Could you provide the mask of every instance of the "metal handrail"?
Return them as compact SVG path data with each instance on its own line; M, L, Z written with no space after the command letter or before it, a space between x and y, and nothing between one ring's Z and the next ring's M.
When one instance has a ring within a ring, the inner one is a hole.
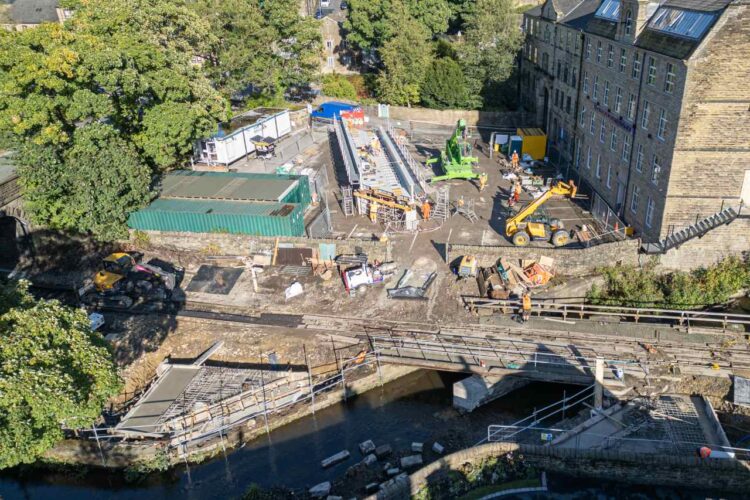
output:
M742 325L750 325L750 315L744 314L685 310L663 309L648 307L641 308L637 307L600 305L579 303L575 304L555 302L555 299L532 300L532 311L536 311L540 315L544 313L557 314L565 318L569 315L582 317L586 315L613 316L633 318L637 323L639 319L645 318L667 320L676 320L681 324L686 321L694 321L720 324L725 328L729 324ZM473 307L494 309L522 307L521 300L510 300L490 299L473 296L463 296L464 304Z
M595 383L570 396L564 398L538 410L535 409L533 413L509 426L499 425L488 425L487 438L479 443L496 441L500 441L511 438L524 431L533 428L538 423L564 411L571 406L574 406L594 396ZM503 429L510 428L517 431L507 435L503 435L501 439L494 439ZM539 418L539 414L559 406L560 407Z

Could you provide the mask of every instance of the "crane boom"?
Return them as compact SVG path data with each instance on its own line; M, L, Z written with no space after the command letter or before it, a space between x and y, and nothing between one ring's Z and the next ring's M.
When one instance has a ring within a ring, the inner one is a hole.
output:
M567 183L560 181L549 189L544 194L530 202L525 206L514 216L506 220L506 236L511 237L518 231L518 227L525 219L531 215L541 206L549 200L552 196L557 195L569 196L571 198L575 197L578 188L572 180Z

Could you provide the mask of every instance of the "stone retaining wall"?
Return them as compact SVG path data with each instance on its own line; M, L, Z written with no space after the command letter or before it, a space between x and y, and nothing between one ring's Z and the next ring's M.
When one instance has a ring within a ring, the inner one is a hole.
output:
M384 499L399 499L414 495L424 486L466 463L479 463L485 458L503 455L510 452L518 452L538 468L550 472L557 472L578 477L596 478L640 484L662 486L689 487L745 492L750 488L750 462L716 459L703 460L696 457L622 452L614 450L581 450L532 445L521 445L514 443L490 443L457 452L436 461L417 471L403 481L395 482L371 498Z
M228 255L235 256L264 255L272 255L278 238L220 233L200 233L178 232L148 231L132 231L130 242L138 246L144 246L184 252L193 252L216 256ZM278 242L281 247L306 248L313 248L316 252L321 244L336 244L335 255L365 252L371 260L391 261L391 247L390 242L383 243L376 240L344 239L331 239L296 237L279 237Z
M603 244L588 248L571 249L561 248L544 248L505 246L489 246L454 244L447 244L447 255L449 263L464 255L473 255L478 258L480 266L486 267L495 265L498 259L503 256L512 259L537 259L544 255L554 259L559 274L568 275L590 274L599 268L618 264L629 265L639 265L639 259L638 252L640 241L631 239L617 242Z
M415 107L404 107L391 105L388 110L391 120L399 120L431 123L454 126L459 119L464 119L469 126L480 126L505 128L510 127L524 127L533 126L532 117L529 113L510 111L504 112L469 110L443 110ZM378 116L376 107L365 107L367 116Z

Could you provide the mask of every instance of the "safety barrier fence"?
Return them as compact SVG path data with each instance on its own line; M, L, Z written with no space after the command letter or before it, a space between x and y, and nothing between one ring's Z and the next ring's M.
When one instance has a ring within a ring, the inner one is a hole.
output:
M637 323L643 320L665 322L688 327L692 325L719 327L725 330L732 325L744 327L750 324L750 315L733 313L664 309L644 307L634 307L599 305L584 303L562 303L554 299L544 300L532 300L532 315L543 316L558 316L564 320L571 319L582 319L594 317L605 317L622 318ZM473 296L462 296L464 303L467 307L478 309L490 309L510 313L515 313L521 308L521 302L517 300L499 300Z
M514 424L510 425L493 425L488 427L488 436L476 445L488 442L499 442L535 444L543 443L553 447L561 447L580 450L605 449L627 446L645 453L652 452L675 452L683 454L687 451L694 451L697 457L700 447L707 447L712 451L711 458L750 460L750 449L712 444L705 441L690 441L675 439L662 439L616 436L588 431L565 438L570 429ZM592 444L592 438L599 438L599 443ZM529 436L532 432L537 434L536 437ZM565 444L555 444L555 441L561 441Z
M488 426L487 437L478 443L477 445L487 442L507 442L512 440L523 433L532 429L536 429L538 424L555 416L560 415L561 419L565 417L565 412L594 397L595 384L593 384L570 396L564 396L561 400L540 409L535 409L532 414L510 425L492 425Z

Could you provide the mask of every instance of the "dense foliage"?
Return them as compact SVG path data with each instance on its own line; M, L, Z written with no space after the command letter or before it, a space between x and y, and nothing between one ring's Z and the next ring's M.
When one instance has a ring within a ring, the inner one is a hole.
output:
M342 99L351 100L356 100L358 97L358 93L356 88L348 79L341 75L335 74L325 75L322 81L322 92L325 96Z
M451 58L441 58L433 61L426 75L425 80L421 88L421 103L427 107L439 109L459 109L468 105L468 93L466 87L466 81L460 65Z
M355 47L377 55L379 73L374 88L380 100L392 104L410 105L417 103L431 107L477 108L502 105L508 101L502 95L508 90L501 85L512 75L515 58L522 40L518 17L513 0L352 0L346 26L347 41ZM463 77L457 78L455 66L444 61L433 66L433 58L452 58L460 67ZM426 76L427 68L431 68L431 77L449 77L447 82L435 82ZM422 86L430 84L431 88L423 92Z
M62 425L74 428L89 427L94 423L107 399L119 392L120 382L112 357L102 337L91 330L85 311L60 305L57 301L37 301L29 295L25 283L0 282L0 406L0 469L34 461L63 437Z
M690 272L674 272L662 274L658 273L652 264L640 268L632 266L618 266L602 269L605 280L603 286L593 286L586 297L595 304L614 304L633 307L654 306L681 309L698 309L713 305L726 303L733 295L750 287L750 262L731 257L712 266L697 269Z

